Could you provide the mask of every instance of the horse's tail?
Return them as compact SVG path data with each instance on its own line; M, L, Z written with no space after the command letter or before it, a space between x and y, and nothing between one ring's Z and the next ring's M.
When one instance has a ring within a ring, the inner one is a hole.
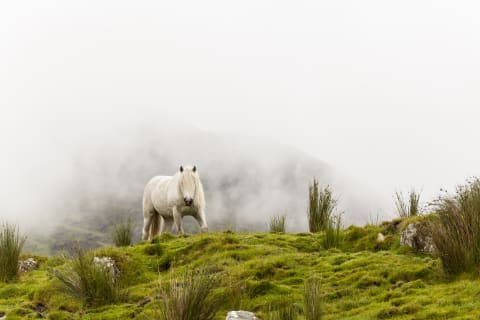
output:
M151 238L152 238L158 235L160 230L160 215L157 213L155 213L152 218L152 220L150 228L150 232Z

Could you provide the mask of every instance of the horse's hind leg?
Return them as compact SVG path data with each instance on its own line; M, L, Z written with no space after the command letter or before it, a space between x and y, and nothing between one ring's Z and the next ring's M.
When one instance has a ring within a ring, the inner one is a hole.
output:
M172 230L173 220L172 218L168 218L162 217L162 221L161 225L160 234L167 232L169 232L169 234Z
M144 218L144 222L142 232L142 240L148 240L149 238L150 229L152 222L153 218L154 218L153 214L150 215Z

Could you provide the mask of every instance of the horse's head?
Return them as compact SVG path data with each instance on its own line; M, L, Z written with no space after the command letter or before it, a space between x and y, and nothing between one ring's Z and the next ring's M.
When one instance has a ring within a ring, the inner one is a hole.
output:
M193 206L194 202L197 185L198 174L196 166L190 167L192 166L181 166L180 169L179 185L180 197L181 195L186 206Z

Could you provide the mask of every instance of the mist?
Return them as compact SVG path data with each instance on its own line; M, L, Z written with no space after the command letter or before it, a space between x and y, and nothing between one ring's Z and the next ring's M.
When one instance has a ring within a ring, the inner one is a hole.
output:
M2 154L0 160L0 218L45 230L54 229L64 217L104 216L108 211L123 211L120 218L138 215L142 187L153 174L173 174L181 163L197 163L206 186L209 205L208 219L216 224L239 223L238 215L248 224L260 228L272 214L287 213L292 230L305 229L306 189L313 176L334 187L347 223L364 223L369 216L387 218L394 216L393 192L414 187L421 190L424 203L436 197L441 187L450 190L470 176L479 175L480 151L475 147L480 139L478 82L480 73L479 4L474 2L437 1L390 3L375 0L326 3L314 2L246 1L234 4L221 1L166 3L143 1L141 5L125 1L85 1L75 4L52 0L3 2L0 6L0 138Z
M155 111L129 112L117 110L115 116L103 118L94 113L58 113L51 119L38 123L31 121L22 122L29 129L21 135L7 132L3 135L11 144L1 163L8 163L1 175L9 177L0 184L2 218L18 223L25 229L35 233L41 228L44 237L53 234L67 225L81 225L90 220L95 221L91 229L104 228L131 219L138 228L142 222L141 199L145 183L155 175L174 175L182 164L197 164L206 192L208 221L212 230L266 230L270 216L281 214L287 215L288 231L307 231L307 211L308 186L316 176L323 186L331 185L340 201L339 212L343 211L346 223L365 223L369 217L374 195L368 195L363 188L354 189L350 181L335 172L332 166L292 147L266 138L255 137L204 131ZM153 119L162 119L163 126Z

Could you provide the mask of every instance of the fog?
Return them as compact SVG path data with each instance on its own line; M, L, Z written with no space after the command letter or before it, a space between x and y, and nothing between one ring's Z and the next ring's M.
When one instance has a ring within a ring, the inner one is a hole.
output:
M245 221L261 224L270 215L283 209L293 216L290 226L302 229L307 182L315 175L334 186L348 222L360 223L373 216L391 217L394 213L392 193L396 190L421 189L425 203L436 196L441 188L451 189L472 175L479 175L480 152L476 145L480 139L479 118L480 43L479 3L471 1L404 1L398 4L371 0L328 3L309 1L246 1L235 3L221 1L160 3L153 1L84 1L75 4L62 1L14 1L0 3L0 139L1 145L0 218L43 228L66 216L105 211L105 203L115 199L134 214L145 180L155 174L173 174L180 163L197 163L209 191L212 220L220 222L233 203L243 207L234 211L248 217ZM219 195L228 176L234 177L236 188L228 189L229 201ZM292 179L293 183L275 181L277 174Z

